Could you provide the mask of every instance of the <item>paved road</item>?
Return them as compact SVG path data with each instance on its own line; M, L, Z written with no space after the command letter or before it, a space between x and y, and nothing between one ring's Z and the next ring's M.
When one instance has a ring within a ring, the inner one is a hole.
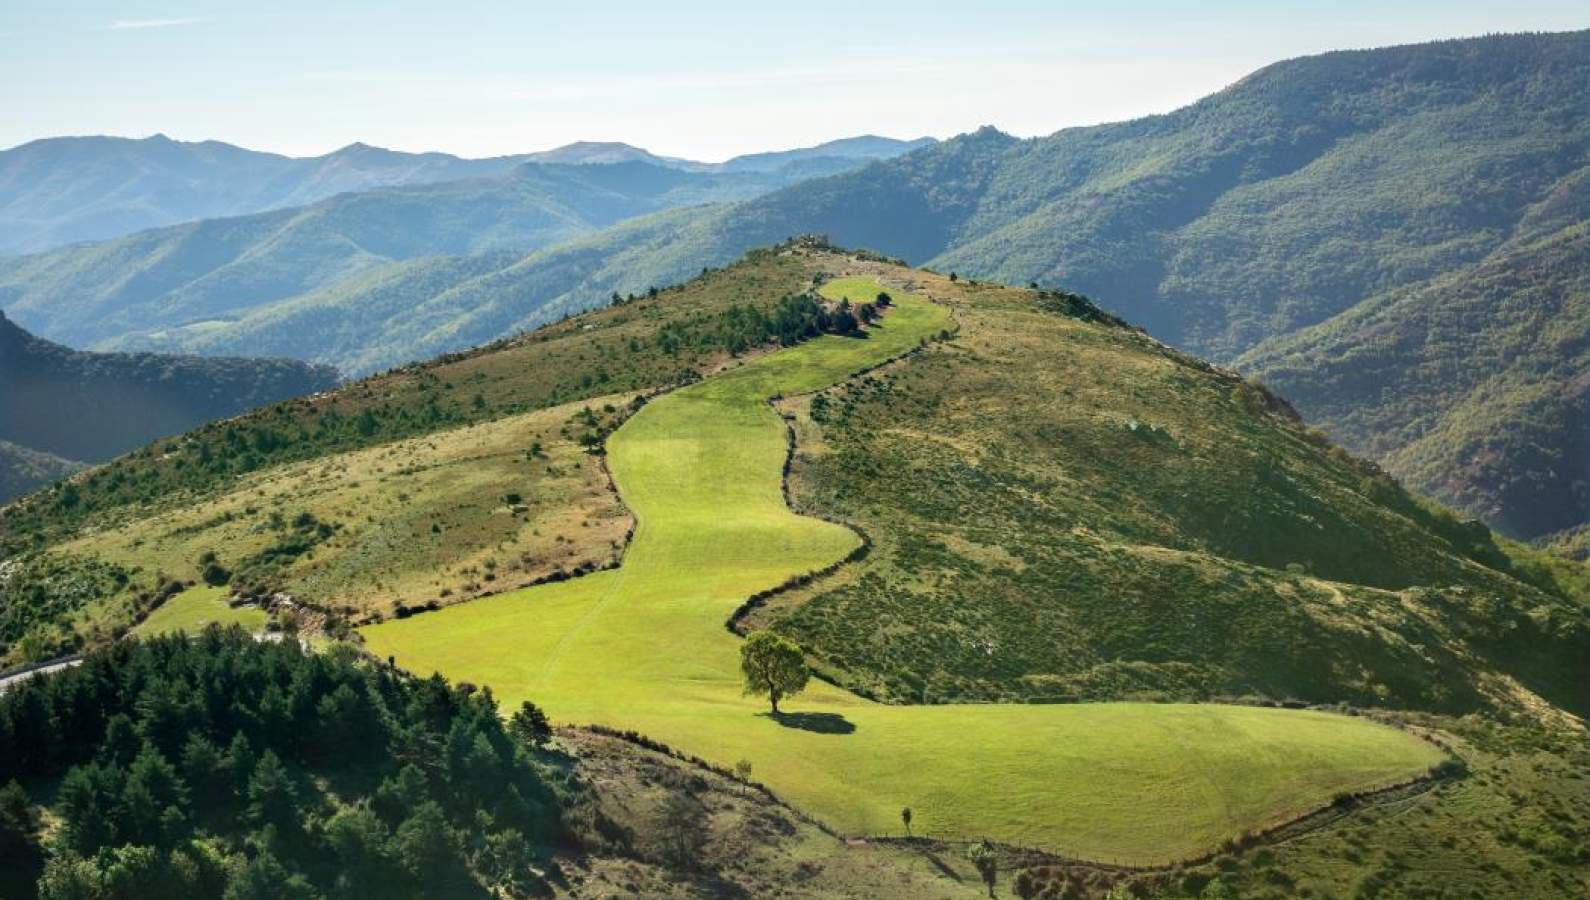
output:
M82 661L82 657L73 657L32 669L5 676L0 678L0 693L4 693L11 686L38 675L59 671L79 665Z

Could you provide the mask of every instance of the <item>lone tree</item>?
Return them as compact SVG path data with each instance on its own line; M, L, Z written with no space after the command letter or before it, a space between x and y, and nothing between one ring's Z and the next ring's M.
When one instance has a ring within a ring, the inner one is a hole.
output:
M773 714L778 715L780 700L798 693L805 687L809 678L809 671L801 648L794 642L768 631L760 631L751 635L741 647L741 666L745 682L745 693L749 695L765 694L769 697Z
M901 811L901 817L907 838L911 838L911 825L913 817L912 811L910 807L904 807Z

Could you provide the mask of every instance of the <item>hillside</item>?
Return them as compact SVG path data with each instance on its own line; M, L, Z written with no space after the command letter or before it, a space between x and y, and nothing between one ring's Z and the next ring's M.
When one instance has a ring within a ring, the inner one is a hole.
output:
M1277 63L1198 103L1170 114L1019 141L989 128L840 175L804 182L753 200L644 218L512 261L449 261L413 275L398 268L253 317L242 331L269 345L323 314L338 324L338 355L371 367L468 345L688 275L794 233L819 232L936 268L1013 283L1059 284L1088 294L1172 344L1285 381L1303 413L1410 484L1525 538L1580 522L1590 514L1572 483L1577 440L1570 413L1582 370L1542 349L1537 364L1514 367L1496 402L1473 394L1476 384L1441 394L1435 413L1406 403L1409 393L1441 381L1382 369L1385 381L1332 379L1330 391L1297 384L1295 359L1364 358L1377 352L1352 322L1392 303L1434 366L1461 366L1463 358L1420 336L1416 304L1441 304L1450 287L1541 256L1536 244L1583 217L1590 167L1586 87L1590 32L1492 37L1325 55ZM1538 437L1485 448L1473 423L1497 414L1498 404L1528 404ZM392 315L361 325L349 313L366 295L420 308L417 318ZM1577 297L1572 266L1544 262L1533 270L1546 294ZM1496 329L1479 325L1464 336L1500 353ZM1398 436L1395 442L1369 442L1371 421Z
M1440 305L1453 284L1492 278L1498 267L1532 265L1550 235L1583 218L1590 167L1585 108L1590 32L1492 37L1310 57L1271 65L1213 96L1174 113L1021 141L988 129L845 173L803 182L745 202L664 213L520 257L429 258L393 263L339 249L336 263L255 296L228 292L223 313L190 300L186 281L110 288L83 255L0 267L5 308L40 318L62 298L94 297L110 314L94 340L213 353L250 353L255 346L364 371L485 341L649 286L670 283L791 234L815 231L931 266L1013 283L1059 284L1090 294L1162 339L1282 382L1306 416L1412 485L1525 538L1577 524L1590 515L1571 464L1581 437L1569 417L1582 367L1555 357L1511 369L1507 386L1468 384L1416 409L1407 398L1441 381L1380 368L1377 379L1329 379L1329 389L1297 383L1298 360L1367 359L1391 326L1361 335L1352 323L1383 307L1398 309L1396 331L1424 344L1422 367L1460 365L1461 360L1421 334L1419 306ZM1522 404L1537 436L1487 448L1475 423ZM1543 290L1563 299L1578 296L1572 266L1542 262L1534 270ZM1474 336L1494 355L1506 346L1495 329L1478 324ZM126 247L132 265L145 266L159 243ZM180 314L152 313L137 291Z
M339 382L335 371L291 360L180 357L155 354L112 354L75 351L35 337L0 313L0 439L36 451L31 458L37 465L40 453L87 462L99 462L163 436L178 434L201 423L288 398L331 388ZM60 470L60 461L45 472Z
M27 492L40 485L69 475L83 468L83 464L0 440L0 503Z
M1354 459L1291 420L1288 407L1229 372L1204 366L1110 323L1079 297L958 284L928 274L901 282L953 307L960 329L954 341L930 348L882 374L787 404L802 451L792 465L790 491L795 508L859 525L875 542L867 558L833 580L783 596L754 620L788 633L829 663L840 682L893 700L1175 698L1256 694L1450 711L1515 702L1490 692L1510 681L1581 713L1590 699L1575 683L1586 641L1584 609L1518 582L1512 563L1483 527L1428 509L1370 464ZM1503 649L1527 620L1553 622L1529 652ZM1513 598L1512 613L1479 600L1494 591Z
M0 512L0 540L17 558L0 589L0 622L11 660L102 642L202 577L247 597L291 593L301 611L272 610L275 625L342 637L352 624L375 657L492 688L494 698L543 702L554 719L632 728L727 769L746 759L758 779L843 834L889 834L907 804L930 841L979 834L1083 857L1159 863L1301 815L1342 793L1385 783L1432 765L1429 746L1376 724L1390 719L1462 737L1464 757L1486 774L1451 787L1482 805L1516 791L1561 812L1546 823L1520 812L1472 823L1442 787L1405 797L1430 817L1349 818L1352 846L1426 846L1425 820L1464 836L1434 854L1518 865L1508 829L1569 841L1588 814L1573 798L1574 769L1543 761L1544 736L1589 710L1590 613L1579 594L1536 575L1522 549L1424 503L1295 421L1285 404L1237 376L1165 347L1073 294L973 284L808 242L755 252L726 269L489 346L259 411L129 455L80 479L73 502L41 492ZM740 694L726 622L744 599L792 581L736 624L798 636L830 683L812 686L783 721ZM1342 891L1384 864L1379 850L1350 857L1334 838L1287 845L1288 876ZM799 324L804 302L871 301L884 291L895 301L860 337L813 334ZM1573 864L1531 856L1518 885L1570 884ZM1261 865L1221 859L1202 877L1264 881ZM1044 701L1215 700L1241 695L1257 706L1316 704L1313 712L1201 703ZM778 491L787 428L796 439L788 486L793 515ZM1168 890L1196 866L1149 877ZM847 374L905 352L900 360L850 378ZM1487 868L1473 883L1505 883Z
M237 572L239 589L280 589L345 614L390 613L396 604L443 602L608 564L621 547L628 518L607 492L598 461L577 440L610 429L628 413L635 392L670 386L723 365L730 350L767 342L768 333L722 320L719 314L741 303L764 313L807 283L799 263L764 253L748 275L711 274L694 282L471 353L393 372L307 399L293 400L205 426L178 440L141 448L87 474L70 489L37 494L0 509L0 556L25 557L0 588L0 659L45 656L122 632L165 599L171 579L198 578L201 555L226 549L223 565ZM52 596L48 607L19 599ZM39 546L54 548L41 556L24 556Z

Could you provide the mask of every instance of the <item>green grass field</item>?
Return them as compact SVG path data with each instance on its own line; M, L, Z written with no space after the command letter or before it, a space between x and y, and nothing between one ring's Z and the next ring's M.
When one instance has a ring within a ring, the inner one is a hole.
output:
M209 624L216 623L225 626L236 624L251 632L263 631L268 617L264 610L257 607L232 608L228 605L226 588L201 586L188 589L174 596L155 610L133 630L134 634L145 637L182 631L195 635Z
M894 290L898 306L866 339L825 337L756 360L650 403L608 440L610 468L639 525L621 568L582 579L510 593L363 630L370 650L415 671L491 686L507 709L532 698L559 721L630 728L724 765L750 760L754 777L843 832L897 835L901 806L913 808L917 833L948 838L989 838L1097 859L1151 864L1203 852L1231 836L1299 815L1339 793L1403 779L1439 761L1437 750L1407 734L1360 720L1319 713L1205 705L881 705L819 682L785 705L790 715L780 722L767 717L765 699L741 696L736 638L723 621L746 596L844 556L858 541L849 529L793 514L782 501L779 474L785 451L784 426L765 399L819 389L910 348L950 324L947 310ZM879 286L847 278L824 285L825 294L868 300Z

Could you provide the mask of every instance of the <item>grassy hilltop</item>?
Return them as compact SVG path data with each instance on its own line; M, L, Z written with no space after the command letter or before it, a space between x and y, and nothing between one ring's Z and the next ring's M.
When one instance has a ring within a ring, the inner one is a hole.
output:
M632 728L727 767L748 759L755 778L846 833L895 834L903 804L932 837L989 836L1095 858L1156 862L1198 853L1361 789L1422 771L1441 755L1403 733L1327 711L1158 702L1244 698L1377 708L1453 741L1480 776L1397 799L1420 817L1352 815L1285 849L1287 875L1341 894L1368 876L1414 885L1387 856L1433 846L1427 827L1460 836L1427 852L1489 885L1571 889L1571 847L1590 817L1572 790L1584 767L1558 743L1585 710L1590 633L1582 584L1533 554L1416 497L1300 424L1285 403L1235 375L1165 347L1074 294L979 284L805 241L754 252L728 268L503 342L265 409L151 446L79 476L71 493L44 490L0 511L0 540L17 558L0 592L0 626L13 660L103 640L155 609L146 631L222 615L195 581L230 579L228 590L291 593L328 634L355 624L376 656L544 704L558 722ZM813 513L860 528L871 551L739 618L739 629L771 628L799 638L826 677L774 722L738 692L729 617L748 596L847 556L861 538ZM803 318L815 295L864 302L884 290L899 301L865 337L813 336ZM1224 881L1283 890L1256 861L1212 862ZM786 506L779 475L790 430L795 439ZM1503 805L1480 825L1462 804ZM1509 797L1553 811L1542 819Z
M610 466L640 525L621 568L560 585L527 589L364 630L370 650L407 668L489 685L510 704L534 697L561 721L631 728L728 767L745 758L776 791L847 833L889 833L902 806L916 808L919 833L944 837L982 836L1080 855L1142 864L1194 855L1228 837L1309 811L1339 793L1391 782L1439 762L1439 751L1403 734L1343 718L1272 710L1119 705L1023 707L887 707L861 701L841 690L819 687L789 705L796 711L775 719L759 714L761 699L741 697L735 638L720 625L743 598L846 557L859 540L848 528L791 513L778 490L784 431L765 401L774 395L807 393L911 349L951 324L947 310L913 294L896 293L894 309L864 338L829 336L763 357L651 402L608 440ZM821 287L830 298L876 296L884 287L870 279L838 279ZM1164 786L1177 800L1133 791L1144 780Z

